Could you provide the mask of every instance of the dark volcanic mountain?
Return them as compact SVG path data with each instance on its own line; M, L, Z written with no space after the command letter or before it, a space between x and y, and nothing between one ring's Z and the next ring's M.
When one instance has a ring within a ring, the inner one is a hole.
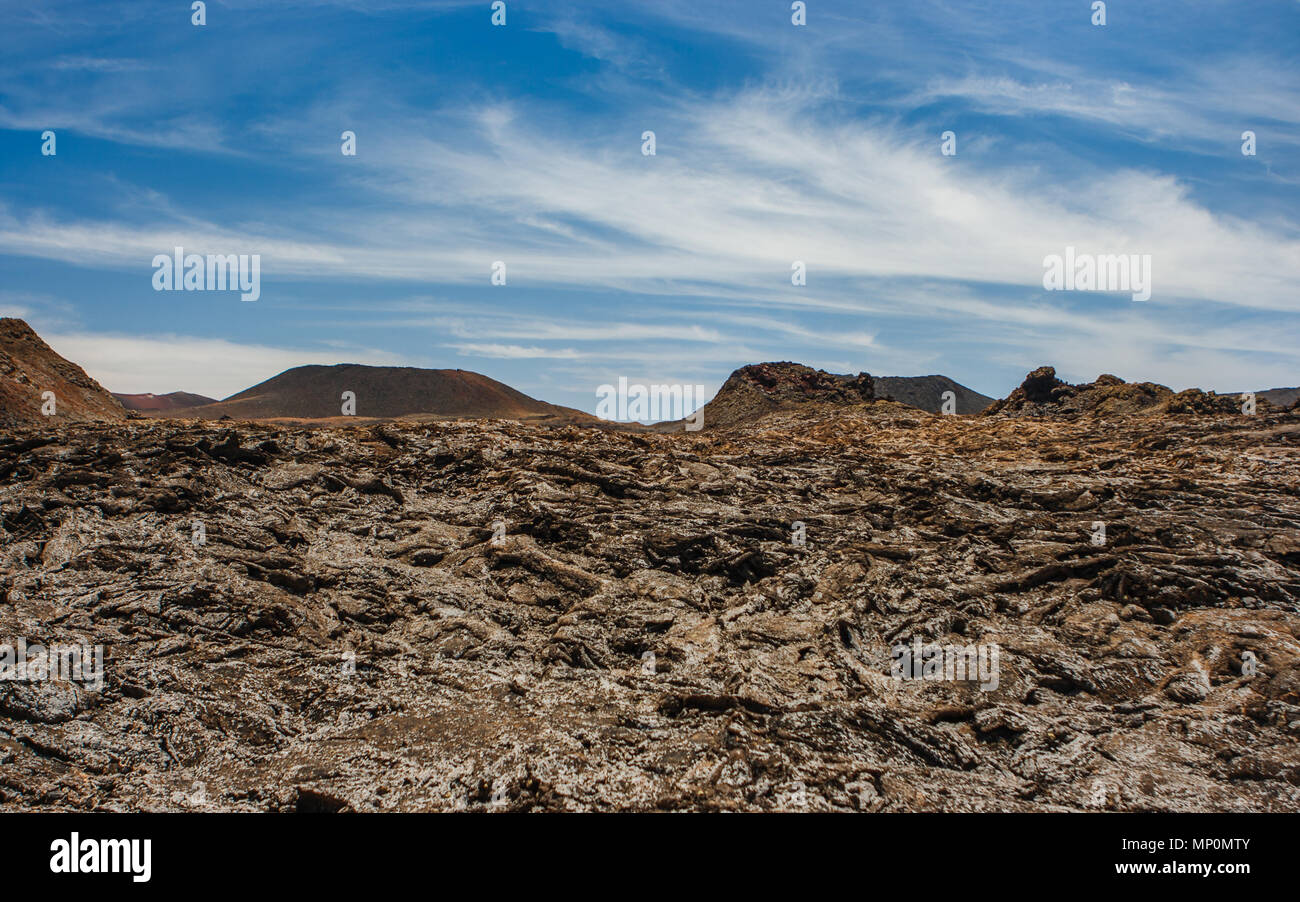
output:
M968 388L943 375L930 375L913 377L875 377L875 389L877 397L894 400L933 413L941 412L943 393L950 391L954 392L956 403L956 414L973 414L981 412L996 400Z
M572 411L539 401L481 374L463 370L365 366L353 363L330 366L311 365L293 368L220 402L175 411L173 415L185 417L251 419L282 418L329 418L341 416L343 392L354 393L356 416L385 418L416 414L444 416L519 418L571 415Z
M117 421L125 419L125 411L119 403L80 367L57 354L21 319L0 317L0 426L10 427L47 425L75 421ZM54 392L55 416L47 417L42 412L43 392Z
M127 410L147 412L182 409L217 403L216 399L196 394L179 391L161 395L150 393L131 394L113 393L113 397Z
M1300 401L1300 388L1293 387L1291 388L1276 388L1257 393L1257 400L1266 400L1275 407L1288 408Z

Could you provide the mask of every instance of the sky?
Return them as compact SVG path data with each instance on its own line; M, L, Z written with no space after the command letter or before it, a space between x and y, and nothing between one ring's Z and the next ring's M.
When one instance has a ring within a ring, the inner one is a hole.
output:
M221 399L298 364L348 362L477 370L543 400L592 411L602 383L701 384L710 396L737 366L786 359L837 372L945 376L1000 398L1040 364L1077 383L1107 372L1129 380L1230 391L1300 385L1300 2L1115 0L1098 26L1090 0L846 2L807 0L804 26L786 1L505 2L505 25L493 25L492 2L208 1L202 26L185 0L0 2L0 315L23 316L52 346L115 392L193 391ZM261 298L245 303L235 291L155 291L153 259L180 246L189 254L260 254ZM1152 297L1136 302L1128 291L1046 291L1043 260L1070 247L1082 254L1150 255ZM343 131L355 133L355 156L342 153ZM55 154L42 154L44 131L55 132ZM1255 133L1255 154L1243 155L1243 131ZM792 284L794 261L805 265L806 285ZM492 284L494 262L505 263L505 284ZM643 132L654 131L655 154L644 154ZM956 154L944 154L943 133L953 132Z

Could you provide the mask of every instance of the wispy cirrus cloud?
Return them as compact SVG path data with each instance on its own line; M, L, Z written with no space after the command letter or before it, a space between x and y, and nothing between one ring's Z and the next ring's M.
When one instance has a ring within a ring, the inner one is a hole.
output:
M524 123L483 125L484 151L475 154L450 152L431 141L381 143L364 166L379 190L401 196L408 208L361 215L318 209L313 225L329 237L189 221L141 224L59 221L37 214L0 216L0 252L135 267L176 245L263 253L268 275L425 280L434 271L444 283L483 284L493 260L503 259L514 283L636 290L673 282L696 294L701 286L744 286L759 291L787 282L791 260L806 262L812 285L820 277L928 277L1029 287L1041 286L1043 257L1069 245L1091 253L1141 253L1153 256L1158 302L1188 297L1268 310L1298 310L1291 286L1300 269L1300 238L1267 225L1213 212L1195 201L1176 176L1125 169L1091 172L1082 192L1053 174L1011 166L975 168L937 153L937 144L892 124L824 122L796 115L784 99L759 92L664 121L684 149L642 158L634 134L616 151L607 135L600 142L547 136ZM537 227L540 221L569 223L568 231Z

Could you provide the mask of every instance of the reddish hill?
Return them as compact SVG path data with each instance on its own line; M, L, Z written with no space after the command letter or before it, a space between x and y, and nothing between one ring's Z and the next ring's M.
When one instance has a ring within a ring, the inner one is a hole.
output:
M149 412L183 409L210 404L217 403L216 399L196 394L179 391L161 395L151 393L131 394L113 393L113 397L127 410Z
M57 354L21 319L0 317L0 427L38 426L81 421L120 421L126 418L126 411L108 392L78 366ZM42 412L43 392L54 392L55 415L47 417Z
M159 411L164 415L213 419L227 416L237 419L297 418L312 419L340 417L343 391L355 394L355 415L359 417L395 417L417 414L444 416L519 418L568 415L574 412L539 401L481 374L463 370L365 366L354 364L298 366L222 401L173 411Z

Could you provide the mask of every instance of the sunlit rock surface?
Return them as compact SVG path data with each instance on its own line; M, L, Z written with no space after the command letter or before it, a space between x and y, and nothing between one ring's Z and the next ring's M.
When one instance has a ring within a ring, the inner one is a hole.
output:
M1300 414L1262 407L1260 413L1004 418L939 416L865 398L861 404L766 416L759 424L673 435L535 426L499 420L310 429L160 420L11 432L0 438L0 641L85 641L105 646L105 687L97 693L71 683L0 683L0 806L6 809L203 810L1300 810ZM914 641L998 647L998 685L891 677L891 648Z

